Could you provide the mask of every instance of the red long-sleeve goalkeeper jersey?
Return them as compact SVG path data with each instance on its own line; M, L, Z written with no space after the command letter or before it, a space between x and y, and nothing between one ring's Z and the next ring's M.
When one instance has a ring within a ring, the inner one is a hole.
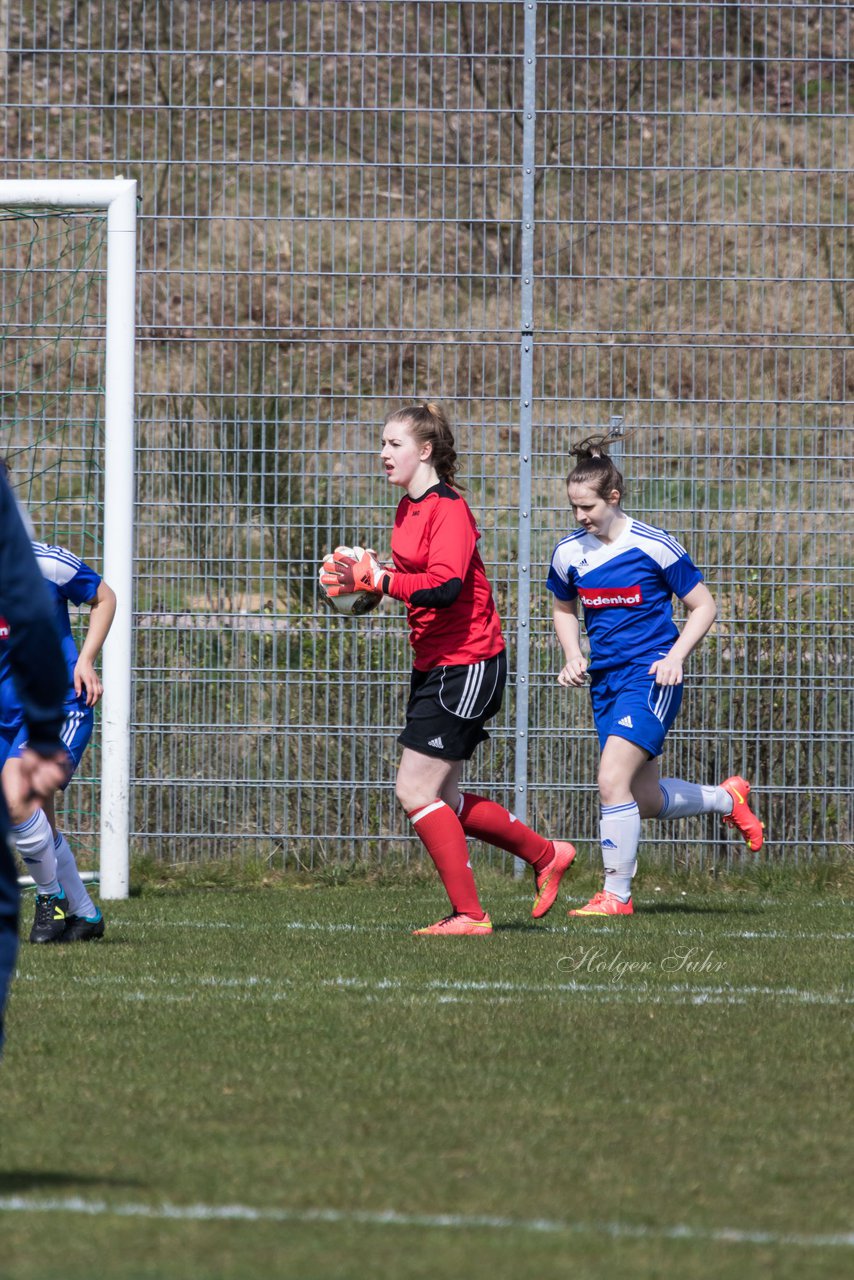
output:
M443 665L472 664L500 653L505 648L499 618L477 545L480 534L467 503L456 490L442 480L415 500L406 495L398 506L391 543L395 571L388 594L406 603L415 668L424 671Z

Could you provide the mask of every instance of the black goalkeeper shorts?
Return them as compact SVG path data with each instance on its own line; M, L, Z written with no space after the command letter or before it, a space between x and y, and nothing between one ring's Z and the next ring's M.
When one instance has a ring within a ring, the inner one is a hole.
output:
M507 675L507 654L503 650L495 656L473 664L440 666L425 672L413 669L406 715L406 725L398 739L399 743L422 754L454 761L469 759L480 743L489 738L483 724L497 714L501 706Z

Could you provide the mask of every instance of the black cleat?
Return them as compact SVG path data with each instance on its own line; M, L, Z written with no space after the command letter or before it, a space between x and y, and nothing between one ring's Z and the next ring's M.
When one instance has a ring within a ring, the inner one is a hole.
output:
M67 921L67 896L63 893L62 895L50 894L39 894L36 898L34 921L29 938L30 943L48 943L60 941L65 934Z
M65 931L60 941L65 942L96 940L103 937L105 930L105 924L103 916L99 911L97 918L91 919L74 915L68 915Z

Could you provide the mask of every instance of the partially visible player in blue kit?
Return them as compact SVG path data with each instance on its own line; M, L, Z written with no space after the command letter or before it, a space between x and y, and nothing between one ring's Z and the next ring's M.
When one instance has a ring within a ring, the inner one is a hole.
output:
M568 912L572 916L633 915L632 890L642 818L675 819L712 811L739 830L752 852L761 849L764 829L747 804L750 785L738 775L714 787L672 778L660 779L657 759L682 702L684 663L709 630L716 617L716 604L683 546L668 533L627 516L621 508L624 479L604 449L604 441L586 441L575 450L577 463L567 479L568 497L580 528L557 544L546 584L554 596L554 625L566 659L558 679L563 686L582 686L589 675L593 712L601 749L598 779L601 806L600 835L605 875L604 888L585 906ZM680 634L672 615L672 596L679 598L688 613ZM589 663L580 647L579 599L582 605L590 652Z
M10 800L36 800L50 796L68 779L68 756L60 741L65 672L60 645L53 624L51 603L37 567L29 539L10 488L0 470L0 628L7 633L7 656L17 686L30 741L21 756L16 780L17 792ZM0 787L0 1050L3 1042L3 1016L9 983L14 969L17 952L19 892L16 867L7 843L9 819L3 792Z
M0 630L0 779L5 790L12 826L9 835L10 845L19 853L37 886L36 906L30 941L36 943L83 941L100 938L104 932L104 918L83 884L71 848L56 823L54 794L39 802L23 796L18 779L29 736L22 706L11 677L9 643ZM114 592L90 566L62 547L33 542L32 547L54 607L54 624L59 636L68 678L61 738L70 766L68 782L76 769L92 735L95 707L104 689L94 666L112 622L117 604ZM88 627L79 655L71 631L68 604L91 606Z

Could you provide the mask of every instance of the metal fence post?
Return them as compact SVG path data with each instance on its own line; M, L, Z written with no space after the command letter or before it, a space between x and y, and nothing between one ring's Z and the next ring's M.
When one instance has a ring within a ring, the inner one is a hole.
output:
M524 45L522 185L520 357L519 504L517 574L516 702L514 810L521 821L527 818L528 780L528 734L530 647L532 442L533 396L533 257L536 100L536 28L537 6L534 0L524 0ZM522 875L526 864L517 858L513 870L518 879Z

